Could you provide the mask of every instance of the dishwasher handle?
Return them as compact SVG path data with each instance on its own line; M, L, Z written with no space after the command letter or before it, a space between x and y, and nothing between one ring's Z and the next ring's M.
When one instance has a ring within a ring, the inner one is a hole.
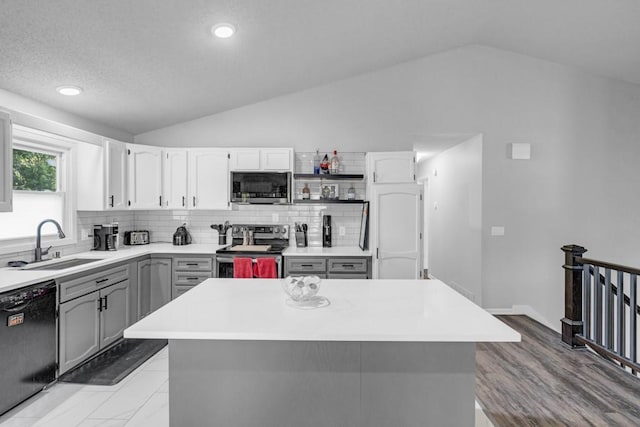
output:
M27 307L30 305L33 300L27 300L26 302L21 300L18 304L11 307L7 306L0 306L0 312L4 312L13 313L22 311Z

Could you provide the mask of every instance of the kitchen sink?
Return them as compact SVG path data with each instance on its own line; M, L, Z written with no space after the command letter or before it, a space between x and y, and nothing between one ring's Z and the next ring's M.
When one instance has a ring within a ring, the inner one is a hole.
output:
M61 261L42 263L44 264L39 263L31 264L21 268L24 270L60 270L64 269L78 266L94 262L100 261L103 259L91 258L74 258L70 259Z

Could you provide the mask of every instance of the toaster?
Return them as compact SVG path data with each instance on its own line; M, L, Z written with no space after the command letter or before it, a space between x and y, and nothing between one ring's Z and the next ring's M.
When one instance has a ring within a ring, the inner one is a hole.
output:
M126 231L124 235L124 245L144 245L150 243L149 238L149 231L140 230L142 231Z

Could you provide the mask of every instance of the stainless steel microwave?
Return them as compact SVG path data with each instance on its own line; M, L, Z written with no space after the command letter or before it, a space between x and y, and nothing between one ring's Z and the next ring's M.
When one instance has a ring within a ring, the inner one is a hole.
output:
M263 204L290 204L292 199L291 189L292 185L290 172L238 172L232 171L230 174L230 197L232 203Z

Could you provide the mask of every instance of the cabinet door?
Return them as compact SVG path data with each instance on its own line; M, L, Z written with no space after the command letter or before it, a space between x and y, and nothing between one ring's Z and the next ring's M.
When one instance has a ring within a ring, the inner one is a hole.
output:
M76 184L77 185L76 196L77 210L96 211L100 211L104 210L106 206L106 202L109 197L105 196L105 181L106 177L105 162L105 149L103 145L96 145L89 143L78 143L76 147L76 155L74 155L75 169L77 175Z
M163 207L171 209L186 209L187 205L187 197L188 191L187 180L188 176L187 165L187 150L164 150L163 160Z
M9 114L4 112L0 111L0 166L2 167L0 171L0 212L8 212L12 211L12 178L13 174L12 165L12 127Z
M262 170L269 171L287 171L292 170L292 164L293 150L291 149L275 148L277 149L260 149Z
M132 144L128 144L128 193L129 207L133 209L158 209L162 207L162 150L158 148L154 147Z
M372 207L373 211L372 222L374 231L372 248L377 252L374 261L373 279L416 279L421 276L422 266L422 186L415 184L402 185L392 184L374 186Z
M151 282L151 260L149 259L138 262L137 267L138 303L138 316L140 320L151 312L151 288L150 290Z
M194 149L189 152L189 198L188 205L190 209L223 209L225 210L230 208L229 197L229 171L228 167L229 163L228 154L226 151L215 149Z
M100 296L102 299L102 307L100 323L100 341L101 339L100 349L105 347L122 337L124 330L129 323L129 317L130 313L129 306L129 281L127 280L105 288L100 291Z
M230 164L229 169L232 171L257 171L261 169L260 156L260 150L256 149L235 149L230 151Z
M100 331L99 292L96 291L86 295L67 302L60 305L59 324L59 357L60 373L64 373L89 357L100 349Z
M127 208L126 186L127 178L127 156L126 145L123 143L109 140L105 140L106 182L106 195L107 199L105 203L107 209L118 210L122 210Z
M171 280L172 270L171 259L159 258L152 258L150 265L150 288L151 302L150 300L151 311L154 311L170 301L171 299Z
M396 183L411 183L415 182L415 156L413 152L375 152L367 154L369 175L370 182L375 184Z
M159 258L145 260L138 262L138 305L140 318L144 317L171 300L171 259Z

